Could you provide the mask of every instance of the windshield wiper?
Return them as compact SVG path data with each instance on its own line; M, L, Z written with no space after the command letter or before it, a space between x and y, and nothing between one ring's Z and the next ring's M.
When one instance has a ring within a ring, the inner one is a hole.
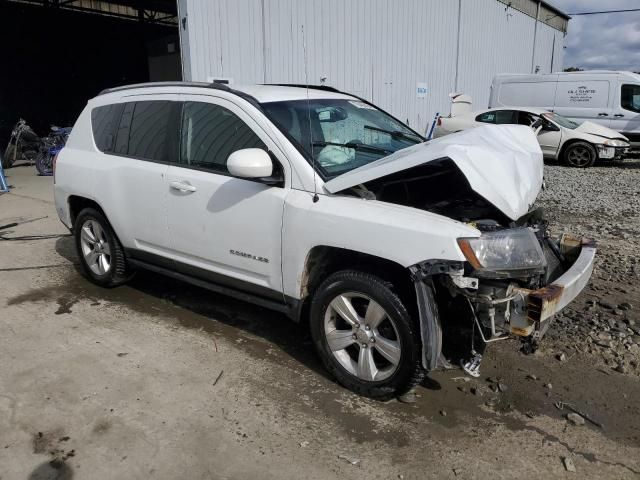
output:
M369 151L379 153L393 153L393 151L378 147L355 142L339 143L334 142L318 141L314 141L312 146L335 146L344 147L356 150Z
M388 130L384 129L374 126L369 125L365 125L364 128L365 129L377 131L391 135L393 137L397 138L397 137L409 140L418 143L422 143L423 139L416 135L403 132L399 130Z

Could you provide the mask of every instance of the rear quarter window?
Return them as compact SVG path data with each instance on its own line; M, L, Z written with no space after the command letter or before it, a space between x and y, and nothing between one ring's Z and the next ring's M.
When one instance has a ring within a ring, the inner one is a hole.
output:
M103 152L112 152L114 148L116 131L125 104L114 104L112 105L107 105L94 108L91 112L91 118L92 130L95 144L98 149Z

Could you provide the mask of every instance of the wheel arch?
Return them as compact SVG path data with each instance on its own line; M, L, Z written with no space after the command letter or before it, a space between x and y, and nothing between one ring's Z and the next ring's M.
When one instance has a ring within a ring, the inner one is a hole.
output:
M103 208L94 200L86 197L76 195L72 195L68 197L69 215L72 227L73 228L76 219L78 215L83 209L88 208L93 208L97 210L109 220Z
M564 158L566 150L572 145L576 143L586 143L592 146L594 149L596 157L595 161L599 161L598 151L597 146L590 141L583 139L577 138L569 139L561 145L560 150L558 154L558 160L564 163L565 159Z
M394 261L374 255L349 249L324 245L316 245L307 253L300 279L299 303L293 319L300 322L308 321L309 308L314 292L324 279L333 273L341 270L354 269L375 275L392 284L405 305L412 315L416 306L416 296L409 269Z

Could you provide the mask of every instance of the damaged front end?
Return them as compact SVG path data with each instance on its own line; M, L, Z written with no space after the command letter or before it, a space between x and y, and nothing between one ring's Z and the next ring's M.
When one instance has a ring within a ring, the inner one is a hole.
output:
M586 285L592 273L596 249L594 242L565 234L555 240L547 232L546 223L542 222L527 226L483 232L479 238L457 240L467 260L464 272L448 276L448 287L451 295L464 297L471 308L482 337L486 343L513 334L527 339L531 346L543 336L549 324L548 320L574 299Z
M453 302L465 304L472 321L472 331L470 341L471 358L463 359L462 366L471 375L478 376L480 363L486 344L516 335L522 339L524 352L532 353L548 328L554 315L570 303L588 283L593 269L596 247L593 241L564 234L558 238L552 238L548 233L546 223L541 219L538 211L525 224L504 228L492 221L474 222L474 226L483 233L479 237L458 239L458 242L467 262L426 262L411 268L419 304L423 304L436 284L447 291ZM426 369L432 369L446 361L436 351L439 346L428 342L435 329L442 329L438 314L419 308L423 337L424 350L423 363ZM442 345L442 332L437 330L436 340Z
M479 235L456 239L464 260L429 260L409 267L416 290L423 347L423 365L428 371L447 363L446 343L451 341L460 343L461 336L446 330L457 320L470 319L472 359L463 362L463 369L476 376L485 344L515 335L523 338L525 350L533 351L548 327L551 318L575 298L589 281L594 264L595 243L567 235L555 239L550 236L542 209L532 209L543 184L542 152L532 129L519 126L484 126L404 149L371 164L344 174L326 183L325 187L330 193L346 192L364 199L385 202L430 212L474 227Z

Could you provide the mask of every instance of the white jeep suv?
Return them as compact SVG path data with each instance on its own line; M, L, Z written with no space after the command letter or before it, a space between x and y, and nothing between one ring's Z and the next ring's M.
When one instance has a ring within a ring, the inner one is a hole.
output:
M260 85L234 88L221 84L157 83L108 89L90 101L78 119L66 145L56 160L55 199L60 220L73 232L83 271L90 280L108 288L128 281L135 269L145 268L283 312L296 321L308 322L315 346L327 369L346 387L372 398L386 399L404 393L418 383L428 371L451 360L460 361L467 372L477 376L483 344L513 335L522 336L525 349L531 350L547 328L553 314L570 302L589 281L596 249L591 242L565 235L560 239L550 239L541 210L532 208L542 184L542 154L531 128L522 126L484 127L426 143L417 132L365 100L325 87Z

